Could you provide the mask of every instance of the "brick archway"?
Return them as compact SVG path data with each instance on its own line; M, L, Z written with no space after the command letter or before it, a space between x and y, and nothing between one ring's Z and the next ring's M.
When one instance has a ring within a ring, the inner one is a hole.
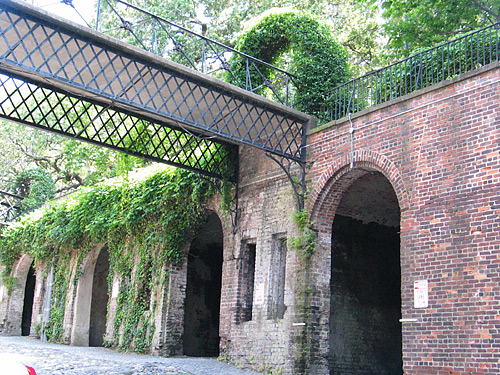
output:
M16 280L13 286L10 294L7 299L7 306L5 322L2 332L4 334L18 336L22 334L22 322L27 279L29 271L33 264L33 259L30 255L24 254L16 263L11 274ZM6 290L4 290L4 295L8 294Z
M189 246L186 265L186 291L184 303L183 340L183 354L198 357L202 356L215 357L219 355L220 335L220 312L223 258L223 224L216 212L209 211L206 223L201 227Z
M92 305L94 276L96 268L96 264L100 255L103 250L107 251L106 244L102 244L91 251L84 260L81 266L82 273L79 279L77 286L74 304L73 315L73 320L70 343L75 346L89 346L90 332L91 306Z
M386 156L369 151L359 151L354 154L353 164L348 155L338 159L324 171L317 180L316 188L312 192L310 201L311 219L318 234L316 250L311 263L311 269L316 278L313 283L317 286L318 297L321 301L317 308L323 312L316 317L319 322L317 336L320 340L317 342L318 354L312 358L312 366L326 369L331 367L330 350L335 350L332 346L330 318L334 310L333 294L332 290L333 270L332 264L339 261L338 257L334 260L333 247L333 224L340 207L342 201L347 192L360 181L369 181L373 176L377 177L377 181L385 181L385 188L392 191L391 207L399 204L399 213L396 217L400 224L400 214L408 209L408 193L399 170ZM400 248L398 244L390 261L400 266ZM400 299L401 269L392 268L398 275L398 282L397 294ZM393 356L402 358L399 352ZM401 312L401 303L399 299L398 305ZM395 340L401 344L400 337ZM399 321L391 316L392 321ZM348 315L352 315L351 313L343 311ZM401 366L398 362L395 367Z
M352 166L348 155L339 158L322 173L316 183L309 200L311 207L311 220L317 224L319 230L325 219L331 223L333 219L335 210L331 208L337 207L343 194L352 182L366 173L374 171L382 173L391 184L397 196L401 212L406 211L409 204L408 191L405 185L401 174L395 164L382 154L367 150L358 150L353 155ZM323 215L327 213L327 218Z

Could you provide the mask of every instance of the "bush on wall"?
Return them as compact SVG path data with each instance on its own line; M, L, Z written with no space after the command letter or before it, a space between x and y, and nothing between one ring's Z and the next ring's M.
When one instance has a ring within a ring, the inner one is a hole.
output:
M296 108L315 116L321 117L321 109L325 104L326 92L349 79L350 74L348 68L346 52L333 36L330 29L327 25L316 20L309 15L289 11L287 12L267 15L254 26L240 37L236 49L242 52L266 62L278 66L282 65L283 61L289 59L289 66L287 70L296 77L294 99ZM260 85L264 78L273 81L275 71L263 65L256 67L247 67L245 61L233 61L232 71L234 75L227 78L230 82L241 85L247 81L247 69L254 85ZM254 91L260 94L264 94L268 88L264 86Z

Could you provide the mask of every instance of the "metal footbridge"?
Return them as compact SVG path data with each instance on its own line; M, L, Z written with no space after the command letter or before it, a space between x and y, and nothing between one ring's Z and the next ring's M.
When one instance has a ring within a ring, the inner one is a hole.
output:
M233 75L230 64L244 64L249 74L259 61L243 54L235 59L235 51L216 52L207 38L200 36L203 46L203 58L188 67L165 58L156 45L149 52L94 30L52 15L21 0L0 0L0 118L39 128L152 160L197 171L211 177L221 177L228 162L237 162L239 145L247 145L259 148L275 157L300 163L305 161L305 136L311 117L282 104L251 92L258 88L266 88L268 93L278 86L263 76L263 84L250 83L247 75L243 89L206 74L207 70L206 55L211 57L220 77ZM176 38L165 44L179 53L183 50ZM157 16L158 30L169 30ZM203 73L192 68L201 64ZM227 177L234 182L238 178L235 174Z

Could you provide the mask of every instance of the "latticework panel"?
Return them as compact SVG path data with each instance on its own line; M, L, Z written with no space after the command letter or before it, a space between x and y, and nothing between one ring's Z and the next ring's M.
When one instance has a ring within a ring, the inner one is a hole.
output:
M201 136L197 136L180 128L177 129L121 112L116 111L111 108L77 98L0 74L0 117L5 119L39 128L92 143L151 160L161 162L200 172L208 176L219 177L223 174L225 165L233 163L236 156L235 146L218 142Z

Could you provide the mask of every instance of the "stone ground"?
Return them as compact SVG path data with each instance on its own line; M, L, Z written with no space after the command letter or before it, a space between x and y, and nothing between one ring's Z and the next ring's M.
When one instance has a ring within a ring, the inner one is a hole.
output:
M34 338L22 337L0 337L0 374L4 375L1 368L2 358L6 357L23 363L34 368L38 375L180 375L256 375L260 373L244 370L240 370L229 364L217 361L217 359L184 357L168 358L117 352L110 349L90 347L76 347L42 342Z

